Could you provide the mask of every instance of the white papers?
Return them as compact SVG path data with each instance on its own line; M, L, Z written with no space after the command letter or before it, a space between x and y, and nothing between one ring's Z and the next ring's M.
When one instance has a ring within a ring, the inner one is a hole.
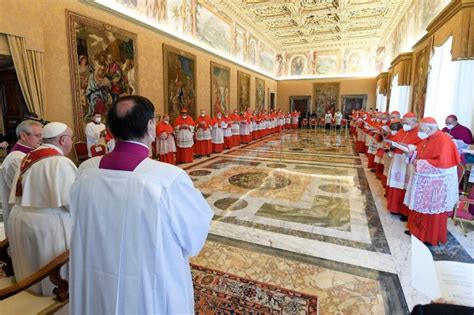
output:
M416 289L422 292L433 300L443 298L450 303L470 306L474 306L474 264L446 261L442 261L434 262L431 253L427 247L415 237L411 236L412 262L412 286Z
M394 141L392 141L391 145L394 147L399 149L407 153L410 152L407 146L404 145Z

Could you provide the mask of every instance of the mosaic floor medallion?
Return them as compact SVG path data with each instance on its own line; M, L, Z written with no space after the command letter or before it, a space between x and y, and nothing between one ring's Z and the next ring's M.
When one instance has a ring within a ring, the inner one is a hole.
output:
M217 200L213 205L219 209L233 211L243 209L247 207L248 206L248 202L243 199L237 198L224 198Z
M194 176L206 176L212 173L211 171L205 170L197 170L189 172L189 175Z
M291 185L291 180L281 175L277 174L270 174L263 172L247 172L234 175L229 178L229 182L233 185L243 188L250 189L259 189L270 190L279 189Z

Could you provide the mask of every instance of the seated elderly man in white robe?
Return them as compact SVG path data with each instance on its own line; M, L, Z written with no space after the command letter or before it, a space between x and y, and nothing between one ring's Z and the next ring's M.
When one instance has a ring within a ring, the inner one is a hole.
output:
M71 248L71 293L70 313L74 315L97 314L192 314L194 310L193 287L188 257L198 254L205 242L213 213L201 193L196 189L186 172L177 167L149 159L149 147L155 138L154 105L147 99L140 96L126 96L119 99L108 112L108 120L110 129L117 141L114 151L103 156L90 159L80 165L78 178L71 191L71 209L74 226Z
M23 280L34 273L69 248L71 229L71 220L69 210L69 200L70 188L75 180L77 169L73 162L65 156L71 152L73 134L71 128L62 123L53 122L46 125L43 130L43 144L25 156L17 173L17 182L13 183L9 201L16 200L11 212L7 228L10 242L11 255L15 277L17 281ZM35 293L46 296L51 295L54 287L48 278L31 288ZM68 272L63 267L64 277Z
M21 162L25 156L40 145L42 140L43 127L40 122L32 120L24 120L16 127L16 133L18 140L16 144L12 148L9 154L5 158L0 168L0 182L2 194L2 206L4 225L6 228L8 225L9 214L13 204L9 203L9 199L12 183L17 180L15 178ZM7 229L5 229L6 235L8 237Z

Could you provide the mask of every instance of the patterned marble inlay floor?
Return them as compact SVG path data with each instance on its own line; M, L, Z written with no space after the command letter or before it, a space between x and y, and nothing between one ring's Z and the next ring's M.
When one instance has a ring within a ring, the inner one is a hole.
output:
M325 260L297 255L287 252L273 250L238 241L229 242L225 240L210 237L200 255L192 259L191 262L202 266L206 266L240 276L318 296L320 307L320 314L402 314L407 312L406 304L392 302L396 300L403 300L403 294L396 275L372 270L339 264Z
M242 228L248 228L253 233L255 229L298 237L303 244L306 239L321 241L383 253L389 253L389 248L383 234L382 228L370 193L367 189L367 184L360 168L352 167L333 167L285 162L280 164L266 159L253 160L233 158L219 156L193 167L186 168L197 188L204 194L215 213L215 221L219 223L235 224ZM212 232L220 235L216 225ZM228 232L226 236L236 238Z
M429 302L429 298L412 288L410 265L410 238L402 233L406 226L385 209L385 200L379 181L365 167L366 156L353 154L353 146L345 134L330 134L319 131L286 131L193 163L184 167L215 212L210 234L204 250L193 262L247 277L318 295L321 299L321 314L404 314L416 304ZM458 228L450 224L448 245L430 248L435 260L473 261L474 246L462 237Z

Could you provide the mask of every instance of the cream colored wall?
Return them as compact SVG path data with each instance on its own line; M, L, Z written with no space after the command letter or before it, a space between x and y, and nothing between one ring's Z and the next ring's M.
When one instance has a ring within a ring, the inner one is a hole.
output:
M340 91L339 100L342 95L367 94L368 98L367 104L368 108L375 108L376 102L376 78L370 78L354 79L352 78L341 78L337 79L319 79L297 80L278 81L277 88L278 91L277 106L284 110L289 110L290 102L290 96L301 96L310 95L312 98L312 107L314 111L315 99L313 85L315 83L336 82L340 82Z
M250 102L251 107L255 108L255 76L265 80L266 97L270 87L270 92L276 93L277 87L276 81L263 76L186 44L92 6L74 0L2 0L2 7L0 11L0 33L13 33L27 38L27 44L30 49L44 50L44 60L46 83L46 109L45 118L53 121L58 120L73 126L73 107L70 77L69 54L66 15L65 11L69 10L74 12L126 30L137 35L138 78L139 94L148 97L155 105L159 114L164 113L163 76L163 58L162 47L164 43L183 50L196 56L197 105L198 109L210 110L210 60L231 68L231 90L230 97L231 109L236 108L237 100L237 70L243 71L251 75Z

